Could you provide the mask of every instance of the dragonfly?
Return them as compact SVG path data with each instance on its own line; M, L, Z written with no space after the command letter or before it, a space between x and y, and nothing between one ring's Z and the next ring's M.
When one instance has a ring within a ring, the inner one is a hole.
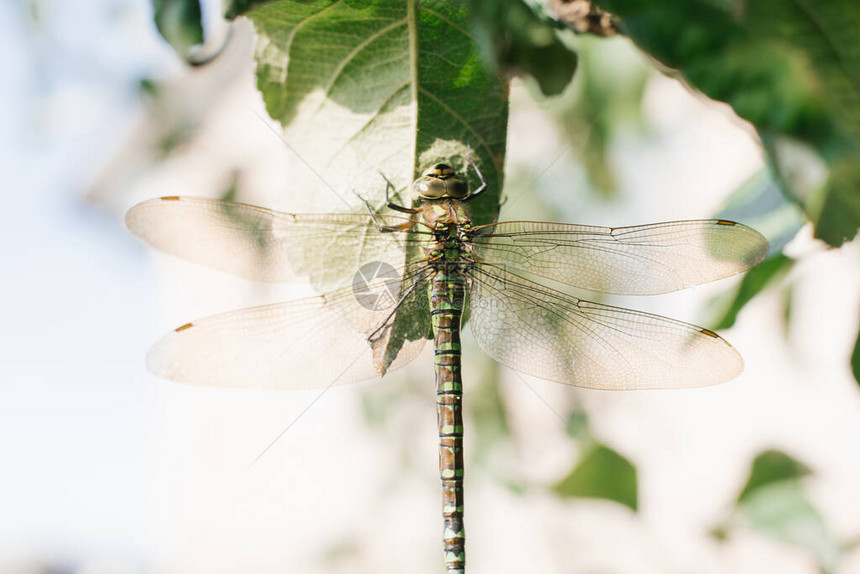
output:
M448 574L464 574L466 562L464 516L463 385L461 373L461 328L467 321L480 348L498 362L520 372L572 386L608 390L692 388L726 382L743 371L743 359L731 345L713 331L673 319L578 298L560 290L565 286L609 294L646 295L666 293L737 274L759 263L767 255L768 242L749 226L721 219L677 221L627 227L609 227L529 221L509 221L473 226L469 205L488 188L475 162L469 162L481 184L471 191L467 179L443 162L432 166L411 184L412 208L392 202L393 185L387 180L385 195L389 213L376 213L366 201L367 213L295 214L231 201L173 196L148 200L130 209L125 220L130 231L153 247L181 258L256 281L279 283L305 277L321 295L232 311L184 324L158 341L148 355L149 370L168 379L209 386L266 389L320 389L386 375L417 357L427 339L433 341L445 569Z

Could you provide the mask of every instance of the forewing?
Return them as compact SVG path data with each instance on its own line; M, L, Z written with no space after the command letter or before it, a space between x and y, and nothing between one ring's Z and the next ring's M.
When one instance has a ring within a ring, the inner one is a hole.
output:
M383 261L399 269L405 262L405 251L407 243L421 239L409 225L409 220L398 216L377 216L375 224L369 214L295 214L279 212L256 206L213 199L181 197L164 197L143 202L133 207L126 215L126 225L136 235L154 247L187 260L254 280L268 282L284 282L307 276L320 293L344 285L363 264L373 261ZM386 226L408 224L405 232L381 233L376 224Z
M404 337L394 325L394 304L371 308L358 302L352 289L348 287L325 295L298 300L243 309L210 317L181 326L157 342L148 355L148 366L155 374L173 380L208 386L268 389L304 389L323 388L378 377L411 361L421 349L430 330L429 322L416 330L415 338ZM415 290L427 289L426 272L420 272L411 277L411 287ZM375 279L369 287L382 291L387 288L387 279ZM399 337L397 350L390 344L393 337Z
M659 316L581 300L509 274L502 276L480 266L473 271L470 311L472 332L482 349L495 360L513 369L542 378L580 387L611 390L699 387L724 382L737 376L743 370L743 361L735 349L715 333L699 327Z
M691 220L618 228L522 221L506 222L476 228L473 242L478 257L492 264L541 276L575 287L599 292L632 295L644 295L664 293L726 277L746 270L760 262L767 255L768 243L758 232L744 225L724 220Z

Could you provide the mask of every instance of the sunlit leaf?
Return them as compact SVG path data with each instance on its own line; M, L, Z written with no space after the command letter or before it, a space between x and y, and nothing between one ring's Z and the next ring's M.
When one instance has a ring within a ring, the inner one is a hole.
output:
M501 189L507 124L507 85L484 68L469 28L469 15L466 4L440 1L406 2L401 0L307 1L275 0L254 4L243 12L244 4L234 4L232 11L250 17L257 31L257 83L270 116L284 125L284 136L289 145L325 183L309 178L308 189L323 189L315 195L328 207L344 209L343 202L362 208L350 190L358 190L374 204L380 206L384 192L381 171L402 191L426 167L444 159L463 169L468 145L489 186L487 195L474 203L474 220L487 223L496 215ZM477 186L475 174L470 172L470 181ZM410 198L399 196L401 203Z
M638 506L637 485L637 473L635 467L624 457L609 447L602 445L595 445L585 453L568 475L553 487L554 492L563 497L584 498L596 498L614 501L624 505L636 512Z

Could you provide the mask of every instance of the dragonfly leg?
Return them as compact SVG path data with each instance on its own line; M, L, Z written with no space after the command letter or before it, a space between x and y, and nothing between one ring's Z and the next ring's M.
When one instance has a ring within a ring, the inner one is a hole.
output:
M476 173L481 183L479 187L467 197L463 199L464 202L472 200L482 194L487 188L487 184L481 172L471 156L471 148L469 145L467 153L466 160L469 163Z
M390 197L390 192L395 189L395 188L391 181L380 171L380 175L382 176L386 183L385 195L387 207L393 210L409 214L414 214L419 212L420 210L399 205L393 202Z
M371 217L372 222L376 230L383 233L405 231L409 229L414 225L415 221L407 221L399 225L389 226L379 223L377 216L367 199L357 193L356 196L362 201Z

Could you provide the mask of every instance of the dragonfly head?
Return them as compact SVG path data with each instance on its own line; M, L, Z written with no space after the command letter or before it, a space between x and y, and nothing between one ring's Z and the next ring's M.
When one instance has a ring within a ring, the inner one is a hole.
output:
M431 200L447 198L464 199L469 195L468 182L459 178L453 168L445 164L440 163L425 171L423 175L412 183L412 190L414 199Z

